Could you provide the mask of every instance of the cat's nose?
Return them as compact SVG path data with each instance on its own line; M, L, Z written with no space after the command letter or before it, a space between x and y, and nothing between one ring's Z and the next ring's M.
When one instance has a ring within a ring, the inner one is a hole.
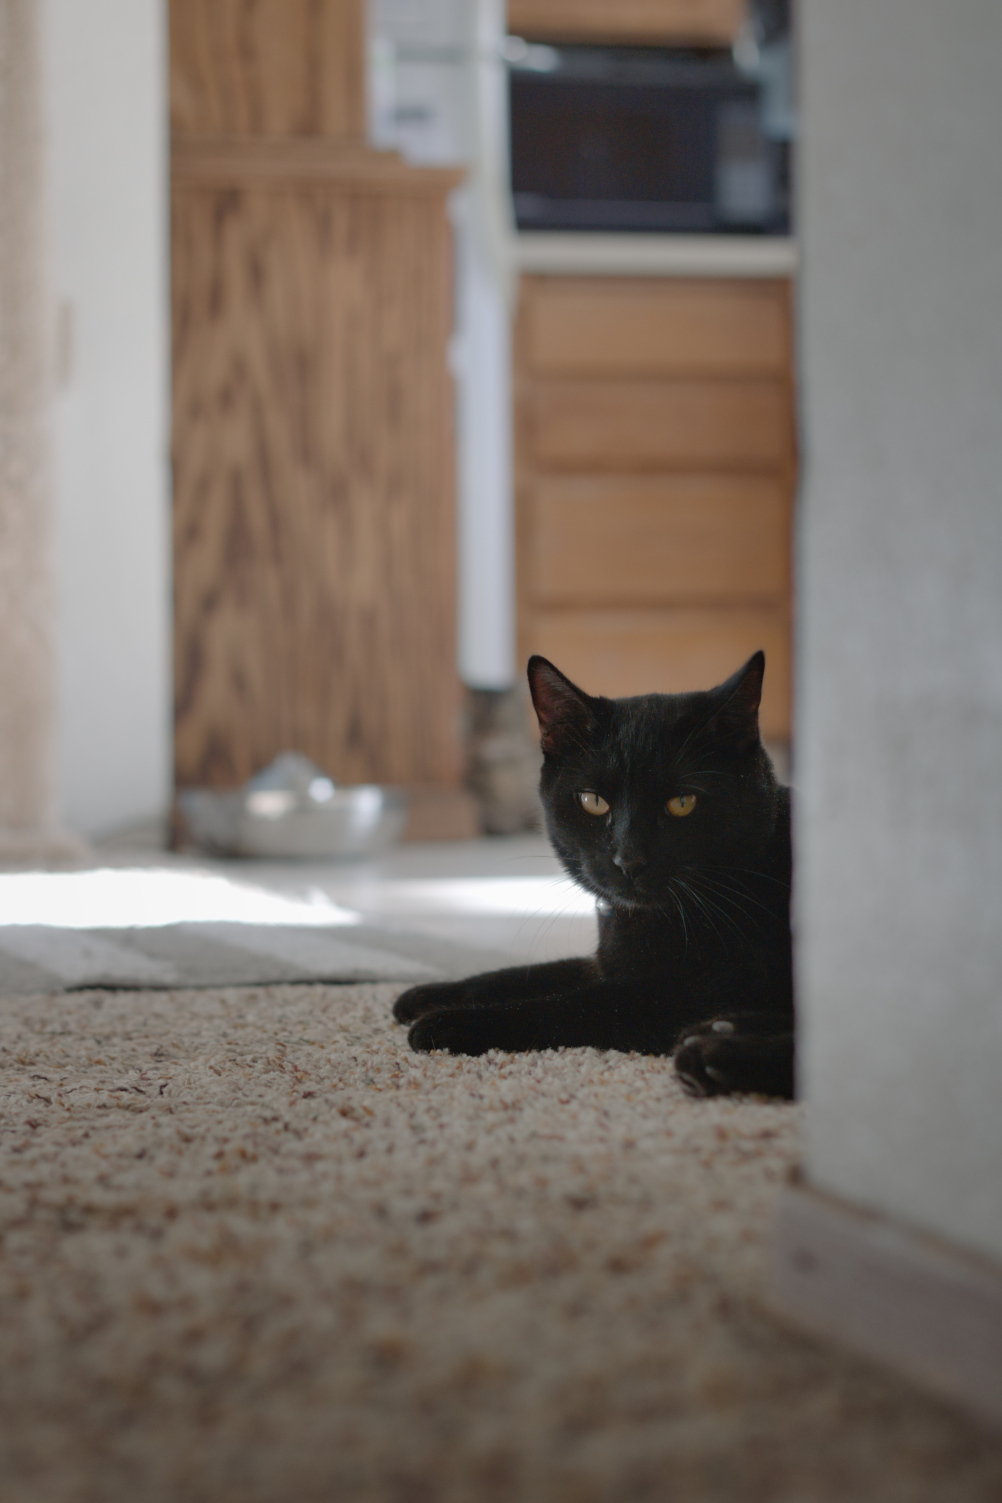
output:
M613 863L622 871L623 875L630 879L634 879L639 871L647 864L646 857L635 852L617 853L613 858Z

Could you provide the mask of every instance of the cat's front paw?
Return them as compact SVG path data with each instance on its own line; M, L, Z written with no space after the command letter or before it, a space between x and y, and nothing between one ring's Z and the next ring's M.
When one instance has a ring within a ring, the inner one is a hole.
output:
M733 1019L719 1018L687 1027L674 1052L675 1069L685 1090L693 1096L704 1097L736 1093L756 1093L792 1099L794 1095L794 1039L791 1031L772 1035L743 1033Z
M454 1054L477 1055L484 1053L492 1046L479 1024L480 1020L475 1009L442 1008L419 1016L409 1030L408 1041L412 1049L421 1052L444 1050Z
M461 1006L468 1001L467 989L464 983L435 982L417 985L406 990L397 998L392 1010L394 1019L399 1023L408 1024L427 1013L435 1010Z
M708 1097L719 1094L724 1094L733 1089L725 1069L720 1046L720 1035L702 1031L712 1026L705 1024L689 1030L676 1047L673 1059L676 1073L687 1093L697 1097ZM733 1033L733 1025L728 1023L728 1030Z

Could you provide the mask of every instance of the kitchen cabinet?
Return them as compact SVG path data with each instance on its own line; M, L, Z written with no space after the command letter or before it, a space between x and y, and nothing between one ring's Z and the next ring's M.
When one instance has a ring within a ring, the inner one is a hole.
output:
M471 805L461 786L460 687L456 670L453 413L447 351L452 325L451 240L446 201L459 173L413 167L364 145L362 7L339 0L171 0L174 557L175 561L175 760L178 785L236 786L285 749L303 751L339 781L396 783L414 789L417 807L436 811L425 835L471 833Z
M788 278L526 275L522 280L515 355L519 645L521 656L540 651L591 692L613 695L705 688L725 677L761 646L769 662L761 716L764 735L786 741L790 728L790 532L796 460L793 402L790 285Z
M596 41L677 44L729 45L737 35L745 9L744 0L620 0L614 4L607 0L508 0L508 26L511 33L529 38L583 42Z

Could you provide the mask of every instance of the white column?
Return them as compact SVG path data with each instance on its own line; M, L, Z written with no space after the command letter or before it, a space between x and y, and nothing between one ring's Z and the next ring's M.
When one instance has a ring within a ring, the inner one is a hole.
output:
M801 6L803 74L801 369L806 480L800 512L796 874L801 1078L807 1102L807 1177L816 1187L995 1259L1002 1259L1002 562L1002 91L1002 9L995 0L808 0Z

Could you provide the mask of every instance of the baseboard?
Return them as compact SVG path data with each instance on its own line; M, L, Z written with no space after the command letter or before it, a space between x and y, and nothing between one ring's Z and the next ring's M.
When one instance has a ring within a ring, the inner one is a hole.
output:
M54 825L14 829L7 827L0 828L0 869L11 870L60 868L66 866L72 867L86 861L92 852L87 841Z
M1002 1426L1002 1268L796 1182L784 1190L777 1219L772 1296L777 1312L814 1331L828 1336L892 1368L915 1383L964 1408L994 1426Z

